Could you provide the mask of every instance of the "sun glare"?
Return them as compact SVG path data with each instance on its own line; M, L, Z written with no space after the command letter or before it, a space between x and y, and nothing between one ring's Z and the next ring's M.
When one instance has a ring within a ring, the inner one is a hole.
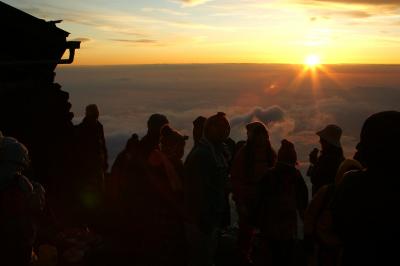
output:
M307 67L315 67L319 65L320 63L320 57L318 55L312 54L313 55L309 55L306 57L304 62Z

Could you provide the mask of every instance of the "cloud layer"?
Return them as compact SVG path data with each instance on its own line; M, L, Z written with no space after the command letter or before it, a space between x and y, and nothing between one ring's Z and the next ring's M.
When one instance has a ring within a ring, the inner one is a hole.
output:
M256 107L250 112L246 114L237 116L233 118L232 118L230 122L232 127L237 127L235 126L247 124L251 122L258 121L262 122L267 125L268 125L275 122L280 122L284 120L284 112L281 107L277 106L273 106L268 108Z
M70 94L77 123L81 120L85 105L95 102L100 107L101 119L105 129L111 160L116 156L132 133L137 133L142 136L146 131L146 121L152 113L163 113L168 116L172 126L186 134L191 136L192 122L198 115L209 116L219 111L224 111L230 119L232 126L231 136L237 141L246 138L245 125L254 120L260 120L267 123L273 145L278 150L281 138L287 138L294 141L301 161L306 162L309 151L314 147L319 145L315 132L323 128L326 124L335 123L342 127L344 133L342 141L347 156L352 156L363 121L374 112L399 108L398 101L400 94L399 66L348 65L336 66L326 66L326 73L320 72L316 83L308 73L300 77L302 66L282 65L225 65L148 65L101 67L65 67L57 70L57 80ZM190 140L187 145L189 149L192 144Z

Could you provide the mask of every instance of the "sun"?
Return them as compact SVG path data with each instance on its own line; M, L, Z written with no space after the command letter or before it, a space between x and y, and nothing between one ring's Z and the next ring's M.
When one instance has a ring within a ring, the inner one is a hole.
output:
M313 68L319 65L320 63L320 58L319 56L314 54L312 54L308 55L305 59L304 64L308 67Z

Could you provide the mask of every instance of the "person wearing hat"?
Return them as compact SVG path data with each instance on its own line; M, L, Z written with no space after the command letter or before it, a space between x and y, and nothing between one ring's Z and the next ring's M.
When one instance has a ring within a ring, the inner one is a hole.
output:
M240 258L242 265L247 265L252 263L252 251L253 241L256 229L254 223L254 209L257 198L257 188L262 178L266 173L269 168L274 166L276 159L276 153L272 147L269 138L268 130L262 122L254 122L246 125L247 133L247 140L245 146L238 151L232 164L231 173L231 178L233 189L233 197L237 207L239 221L238 244Z
M327 126L322 130L316 133L320 138L321 150L320 155L318 149L316 148L310 153L309 158L310 166L306 174L311 178L312 188L312 193L313 195L323 186L334 182L337 171L339 166L344 159L343 151L341 146L340 139L342 134L342 130L339 126L331 124Z
M360 135L360 141L357 147L358 156L366 169L347 173L336 190L331 204L333 224L335 230L343 244L342 266L357 266L366 265L373 266L398 264L399 260L400 238L400 218L398 211L400 204L400 195L399 191L400 183L400 173L399 169L400 161L400 111L385 111L371 115L363 124Z
M297 235L297 212L302 218L308 203L308 192L307 187L301 173L297 168L297 154L294 145L289 140L283 139L278 153L276 165L268 170L260 183L258 192L259 204L258 222L260 229L262 246L264 249L262 253L262 265L294 265L294 249L295 239Z
M229 137L230 131L230 125L224 113L220 112L206 119L204 127L204 133L199 143L188 156L184 165L185 174L184 185L184 203L185 227L188 249L188 265L210 266L214 264L214 257L216 252L225 206L225 186L228 179L228 165L224 153L224 141Z

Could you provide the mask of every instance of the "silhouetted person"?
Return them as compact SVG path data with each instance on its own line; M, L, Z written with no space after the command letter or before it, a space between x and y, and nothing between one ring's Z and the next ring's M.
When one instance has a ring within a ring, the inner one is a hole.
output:
M162 114L152 114L148 121L148 132L139 142L137 147L131 155L119 192L119 203L117 207L121 214L118 240L125 251L124 255L131 265L182 265L184 261L184 253L181 249L182 254L178 254L179 248L183 246L184 235L182 213L182 207L177 194L179 194L180 179L173 165L160 149L161 130L165 131L169 120Z
M334 231L332 217L331 204L336 190L342 181L346 172L354 170L360 170L364 167L357 161L352 159L346 159L340 165L337 172L334 183L326 185L320 188L316 194L315 194L306 211L304 221L304 232L307 252L312 265L329 266L334 266L339 265L342 248L342 243Z
M198 145L203 135L204 126L206 121L206 118L202 116L198 116L193 122L193 139L194 141L192 150ZM223 220L222 224L222 228L225 228L229 226L231 222L230 215L231 217L229 199L229 195L231 192L231 185L228 179L225 191L225 211ZM224 155L227 161L230 169L234 156L235 150L235 143L233 139L227 138L224 142Z
M86 107L85 112L85 116L83 120L77 127L79 141L80 146L79 147L81 152L85 153L87 161L90 161L91 166L90 164L89 168L93 168L93 172L101 172L97 175L102 175L107 170L108 166L108 157L104 134L103 125L98 121L99 117L99 111L97 105L91 104Z
M39 184L31 182L22 173L28 168L30 161L26 147L13 138L9 137L3 137L0 131L0 249L1 265L29 266L31 260L32 250L35 239L36 227L36 223L35 219L43 209L44 205L44 190Z
M173 167L178 178L176 182L171 183L174 188L179 194L183 193L183 187L184 169L182 159L184 155L185 144L188 137L181 134L167 125L162 128L161 133L161 151L167 158Z
M80 159L80 180L77 180L78 199L83 208L82 215L87 217L84 218L86 223L92 224L97 218L98 212L103 199L104 187L104 176L108 167L107 156L107 152L103 128L102 124L98 121L99 115L98 107L94 104L91 104L86 107L85 116L82 122L76 126L77 144L77 155Z
M320 155L318 155L319 151L316 147L309 155L310 166L307 172L307 175L310 176L312 184L312 191L313 195L324 185L333 183L340 163L344 160L343 151L341 147L340 139L342 134L342 129L336 125L329 125L322 130L316 133L320 138L320 143L322 149Z
M167 177L171 192L171 196L174 200L176 207L171 208L167 220L170 222L166 225L163 236L166 240L164 250L167 254L169 258L165 265L186 265L186 251L183 212L183 189L184 169L182 159L183 158L186 141L188 137L181 134L177 131L173 129L168 125L165 125L161 130L161 154L159 154L159 160L161 160Z
M188 156L185 163L184 197L185 211L185 225L188 247L189 265L210 266L214 264L214 258L218 242L219 233L222 223L225 204L225 187L228 176L228 165L224 156L224 149L223 142L228 138L230 131L230 125L224 113L219 113L208 118L205 124L203 137L198 144Z
M206 118L202 116L198 116L193 122L193 136L194 146L196 146L200 141L203 136L203 132L205 121L206 123Z
M252 261L251 256L254 234L256 229L254 225L255 212L255 208L257 200L257 189L263 176L267 173L268 168L273 167L276 160L276 154L271 145L268 132L264 124L260 122L253 122L246 126L248 138L246 144L238 152L233 162L231 170L231 177L233 188L233 196L236 203L239 219L239 225L238 244L241 260L244 265Z
M112 173L119 176L118 189L116 190L125 190L127 183L131 184L131 182L140 181L143 177L147 162L151 153L156 150L160 150L160 145L161 131L162 127L168 124L169 122L166 116L157 113L150 116L147 122L147 134L140 140L138 140L138 136L134 133L128 141L126 148L119 154L112 168Z
M375 265L392 265L397 264L400 245L400 217L397 211L400 205L400 196L399 192L400 182L399 176L400 126L400 112L394 111L375 113L365 121L360 134L360 142L357 146L360 158L367 168L363 171L353 172L346 175L337 190L332 205L334 227L344 244L342 266Z
M131 160L138 148L139 142L139 138L137 134L132 134L130 138L129 138L123 151L120 152L116 158L111 168L110 178L106 183L107 197L109 201L115 201L118 194L118 190L122 184L124 178L128 178L126 176L128 167Z
M232 162L233 162L235 153L236 153L236 143L233 139L229 137L224 142L225 147L226 151L226 157L229 164L230 167Z
M148 194L143 194L139 202L145 203L144 207L148 209L143 212L145 224L143 224L144 233L143 238L145 241L141 243L144 254L143 261L143 265L184 265L185 261L185 239L182 208L182 189L183 167L181 159L183 158L185 143L187 137L182 135L165 123L160 130L160 149L154 146L144 163L144 170L141 177L146 179L148 191L143 187ZM162 123L167 122L160 116L157 121ZM153 115L150 119L154 119ZM139 150L143 154L143 150Z
M135 133L131 135L131 136L128 140L124 149L119 153L114 162L111 168L111 174L115 174L117 175L122 172L124 171L124 167L126 166L126 162L129 161L129 157L131 153L135 151L138 147L139 140L139 136Z
M138 189L137 193L138 193L144 197L145 195L141 193L140 186L143 182L147 182L146 175L148 168L149 159L152 152L160 150L161 129L169 123L167 117L161 114L152 114L147 121L147 133L140 141L136 139L136 135L133 135L131 139L127 142L127 147L124 153L123 151L119 157L124 158L123 169L119 166L119 161L118 157L113 172L116 172L123 177L119 185L120 192L125 191L129 194L125 196L135 196L129 191L132 189ZM136 181L138 184L134 185Z
M232 192L232 184L230 178L227 181L225 188L225 211L222 226L223 229L228 229L231 225L231 211L230 200L230 196ZM233 161L236 153L236 144L234 140L232 138L228 137L224 142L225 152L224 152L227 163L228 161L229 173L232 166Z
M258 222L260 226L262 246L263 247L262 258L263 265L269 265L274 266L279 265L286 266L293 265L295 241L297 233L297 212L302 218L308 203L308 191L303 178L300 172L296 167L297 163L297 156L293 143L283 139L281 147L278 152L278 156L276 166L268 170L260 186L259 193L260 201L259 206L260 214Z
M148 120L147 125L148 129L147 133L140 141L140 147L143 157L147 158L154 149L155 149L159 150L161 129L163 126L169 123L167 117L161 114L152 114Z
M193 134L193 146L190 151L188 155L188 157L195 148L196 148L200 141L203 136L204 126L204 125L206 121L208 119L202 116L198 116L192 123L193 123L192 136Z

